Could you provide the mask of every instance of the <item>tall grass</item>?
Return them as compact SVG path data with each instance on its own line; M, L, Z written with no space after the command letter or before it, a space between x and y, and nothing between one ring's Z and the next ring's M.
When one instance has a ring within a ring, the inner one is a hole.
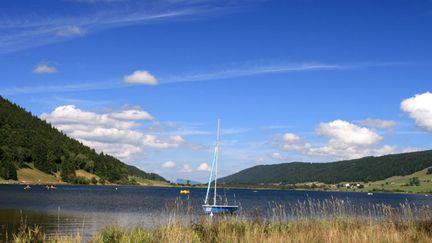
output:
M335 199L327 200L305 200L289 206L276 204L270 205L268 210L263 212L257 209L250 213L242 212L236 215L224 215L211 218L207 215L196 216L192 211L191 206L182 202L176 202L173 208L169 208L169 220L150 228L137 227L130 229L114 226L110 226L92 238L90 242L174 242L203 242L207 243L220 242L355 242L432 242L432 210L427 206L418 208L406 203L395 207L382 204L378 204L371 207L355 207L352 202ZM40 228L29 228L24 227L20 232L14 235L13 242L35 242L30 239L52 242L80 242L79 235L70 237L47 236L40 232Z

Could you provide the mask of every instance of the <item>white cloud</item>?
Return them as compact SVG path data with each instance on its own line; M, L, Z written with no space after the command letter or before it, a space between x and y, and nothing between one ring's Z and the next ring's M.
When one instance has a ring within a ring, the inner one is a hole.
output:
M351 159L369 156L376 156L383 155L395 152L395 146L385 145L381 147L376 147L375 145L382 140L382 137L373 131L365 127L360 127L346 121L340 120L336 120L328 123L321 123L316 130L316 134L329 138L328 142L325 146L311 148L308 153L312 155L328 157L339 159Z
M39 64L33 69L33 73L38 74L49 74L56 73L57 71L56 67L47 65L48 64Z
M174 164L176 163L170 160L167 161L165 161L162 165L162 167L167 168L174 168L176 164Z
M87 145L94 148L100 152L102 151L122 159L128 159L132 155L143 151L147 148L160 149L168 149L184 147L191 147L192 145L187 143L181 135L172 135L168 137L161 138L155 135L146 134L136 129L140 124L134 121L126 121L114 118L111 113L99 114L94 112L84 111L72 105L58 106L50 113L43 113L40 117L50 123L70 136L77 139Z
M292 133L285 133L283 136L284 143L285 142L295 142L300 140L299 136L296 135Z
M427 131L432 132L432 93L428 92L421 94L417 94L413 97L406 99L402 101L400 106L403 111L408 113L410 117L414 119L417 126Z
M421 150L421 149L414 147L406 147L402 149L401 152L403 153L416 152Z
M97 151L112 155L120 159L129 159L132 155L143 151L141 147L130 144L120 143L110 143L94 141L91 141L83 139L79 139L83 144L90 147L95 149Z
M119 112L111 113L110 116L114 118L120 119L131 120L154 120L154 117L149 114L148 112L140 110L134 109L130 109L132 110L124 110Z
M368 156L379 156L394 153L396 152L396 147L389 145L385 145L378 148L366 146L361 146L349 144L338 143L334 141L330 141L328 144L320 147L315 147L310 149L309 154L310 155L329 158L334 159L353 159L360 158Z
M109 114L100 114L92 112L84 111L78 108L73 105L58 106L53 112L49 113L43 113L41 116L42 119L47 120L52 123L58 125L58 124L62 125L64 124L68 125L75 124L79 125L81 124L85 125L90 126L89 128L96 126L102 126L112 128L125 129L129 129L137 126L138 124L134 122L126 121L121 121L114 119L110 118Z
M358 145L369 145L374 144L380 141L382 137L368 128L358 126L348 122L340 120L336 120L328 123L321 123L316 130L316 134L330 138L330 140L338 143Z
M359 122L362 125L370 127L383 128L390 129L396 126L396 122L392 120L388 120L374 119L368 118Z
M282 150L291 151L300 151L300 152L308 150L311 146L311 144L306 141L302 139L297 135L292 133L286 133L284 134L283 134L281 139L277 139L281 141L280 149L281 148Z
M210 166L206 163L201 163L197 168L198 171L210 171Z
M84 34L83 30L79 27L75 25L70 25L72 26L68 26L60 28L57 30L56 35L64 37L75 36L80 36Z
M310 156L319 157L323 157L329 159L351 159L369 156L378 156L396 152L396 148L394 146L386 145L380 147L376 145L383 139L380 135L373 131L365 127L361 127L346 121L341 120L337 120L327 123L320 123L316 130L316 134L324 137L328 139L325 145L315 146L293 133L286 133L278 140L280 149L286 151L296 151ZM273 153L271 158L279 159L283 159L283 155L279 153Z
M272 158L283 162L286 162L292 159L288 156L282 154L278 152L275 152L271 154L271 156Z
M162 20L176 20L184 16L194 16L213 11L221 11L219 4L213 4L209 5L206 1L203 2L199 1L191 5L189 1L135 1L133 9L127 4L98 4L97 8L92 8L92 11L82 11L78 14L70 15L59 15L52 11L40 11L37 9L33 9L18 15L5 12L0 21L0 25L3 29L7 29L0 36L0 53L11 52L54 43L65 40L64 36L79 36L84 34L83 28L90 33L108 29L134 25L139 25L153 23L157 23ZM113 3L117 0L82 0L85 2L98 2L96 3L109 2Z
M157 85L159 82L154 76L147 71L143 70L144 71L138 70L129 75L125 75L123 79L124 82L132 84L140 84L153 85Z
M187 173L189 173L193 171L192 167L190 166L192 165L187 164L183 164L180 169L180 172Z

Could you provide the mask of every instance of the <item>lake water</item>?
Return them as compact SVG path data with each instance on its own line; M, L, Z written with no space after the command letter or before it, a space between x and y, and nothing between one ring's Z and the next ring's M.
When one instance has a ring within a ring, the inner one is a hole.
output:
M31 190L23 190L23 185L0 185L0 240L5 239L6 232L10 233L17 229L23 220L30 225L36 224L42 226L46 233L53 234L72 235L78 232L84 239L88 239L93 235L109 225L118 225L126 227L142 226L148 227L167 222L173 218L193 218L202 217L201 205L205 194L205 188L190 188L190 195L179 195L180 188L120 186L58 186L56 190L48 190L43 186L33 186ZM365 193L330 192L310 191L260 190L236 189L220 189L218 194L229 199L229 203L239 204L241 208L240 214L247 216L256 214L256 209L260 209L260 215L270 218L275 215L275 209L283 209L283 213L287 218L303 216L323 216L323 209L330 211L335 210L332 206L332 201L342 205L348 213L362 215L379 214L377 208L386 205L399 208L401 204L409 205L413 208L432 207L432 196L403 194L376 193L370 197ZM297 210L299 205L303 205L307 210L301 211ZM317 203L322 205L319 207L309 206Z

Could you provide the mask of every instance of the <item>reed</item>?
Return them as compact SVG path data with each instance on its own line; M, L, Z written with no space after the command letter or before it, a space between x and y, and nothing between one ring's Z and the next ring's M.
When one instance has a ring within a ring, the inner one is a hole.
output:
M293 205L269 204L269 209L265 211L255 210L251 213L240 212L236 215L225 215L211 218L206 215L196 216L189 205L182 202L177 202L169 210L169 219L164 222L155 222L154 226L150 228L137 227L129 229L118 226L110 226L99 233L90 240L95 243L110 242L195 242L213 243L218 242L355 242L432 242L432 210L427 206L418 208L406 203L395 207L379 204L368 207L353 207L349 201L334 199L327 200L312 200L300 201ZM31 228L27 226L13 236L13 242L35 242L39 241L54 242L80 242L79 235L69 237L49 236L44 235L39 227Z

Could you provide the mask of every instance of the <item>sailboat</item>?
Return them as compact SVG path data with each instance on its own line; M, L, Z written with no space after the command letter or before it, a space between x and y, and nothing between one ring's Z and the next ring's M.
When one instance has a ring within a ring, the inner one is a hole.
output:
M218 118L217 127L217 136L212 165L209 178L208 185L205 198L204 203L202 207L205 213L209 213L211 215L215 214L228 213L233 213L238 210L238 206L234 205L218 204L217 199L217 181L218 171L219 149L220 126L220 121ZM210 200L209 195L210 195L212 180L214 176L213 204L210 204Z

